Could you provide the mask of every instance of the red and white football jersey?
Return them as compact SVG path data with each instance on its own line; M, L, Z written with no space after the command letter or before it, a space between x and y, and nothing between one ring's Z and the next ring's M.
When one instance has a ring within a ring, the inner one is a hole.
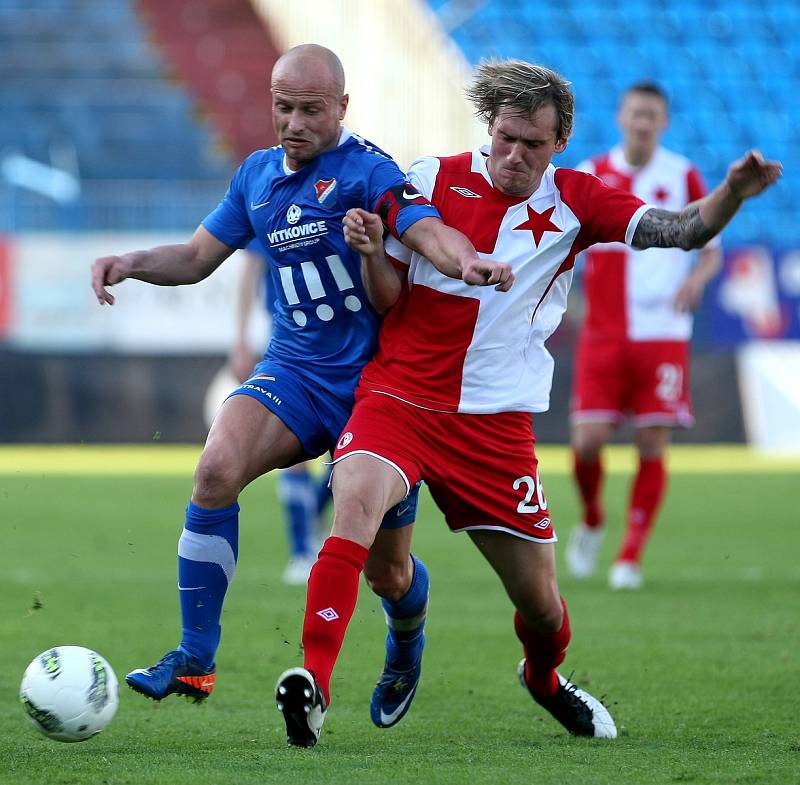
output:
M424 257L389 239L386 252L408 266L408 288L383 322L376 357L365 367L360 384L362 389L387 394L421 407L447 412L490 413L505 411L543 411L548 408L554 361L543 344L563 318L576 255L595 242L630 242L640 218L649 207L633 194L606 186L596 177L573 170L548 167L536 192L526 199L508 196L493 187L487 168L487 148L447 158L424 158L413 163L408 179L438 208L444 222L466 233L482 257L510 263L517 279L510 292L498 292L492 287L476 287L443 275Z
M692 327L691 314L677 312L673 305L674 297L694 263L696 252L687 252L677 248L634 250L619 243L592 248L587 255L583 282L587 308L584 329L592 333L621 335L635 341L656 340L690 340ZM595 174L609 186L629 191L653 206L678 212L689 203L703 197L706 191L702 176L688 159L663 148L657 148L652 158L644 167L636 168L626 162L622 148L618 146L602 156L580 164L578 169ZM716 237L710 244L718 244Z

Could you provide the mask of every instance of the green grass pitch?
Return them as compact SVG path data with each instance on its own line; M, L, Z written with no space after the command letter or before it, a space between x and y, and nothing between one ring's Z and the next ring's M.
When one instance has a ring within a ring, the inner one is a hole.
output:
M299 647L304 591L279 582L287 551L272 479L261 479L244 493L238 574L226 602L216 692L205 705L195 706L173 697L157 705L123 688L117 718L103 734L81 744L60 744L41 737L25 720L18 698L19 679L30 658L52 645L75 643L99 650L122 678L129 669L151 664L177 642L176 548L197 448L0 448L0 530L3 536L0 581L0 783L173 785L215 783L346 784L523 784L793 783L800 779L800 728L796 694L800 669L800 518L797 505L799 460L763 460L742 449L674 449L669 493L645 561L646 587L639 593L610 593L604 579L619 536L632 457L624 448L612 453L605 495L610 524L598 577L584 584L571 581L562 569L561 586L571 611L574 638L562 670L608 703L621 731L618 741L573 739L535 705L515 681L520 648L513 634L510 603L467 537L450 535L426 494L415 534L415 549L431 567L432 589L423 679L412 711L395 729L377 730L369 721L367 702L382 661L384 626L378 603L365 587L333 680L333 703L318 747L309 751L286 748L283 724L272 697L275 678L284 668L301 662ZM564 540L578 513L564 450L541 449L542 476L557 530Z

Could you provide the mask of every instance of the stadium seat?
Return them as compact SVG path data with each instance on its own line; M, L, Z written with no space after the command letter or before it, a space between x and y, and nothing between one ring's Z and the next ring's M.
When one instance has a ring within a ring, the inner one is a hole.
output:
M185 91L171 82L160 54L152 47L136 13L133 0L121 0L111 3L88 3L76 0L32 4L0 0L0 99L5 115L0 131L0 147L49 164L53 145L72 149L84 187L80 203L68 211L43 197L8 186L0 187L0 231L31 229L181 228L194 226L222 193L232 168L210 128L196 114ZM87 201L119 194L125 187L93 188L93 181L118 182L129 178L154 182L148 193L149 203L161 209L114 209ZM177 201L186 204L191 217L181 216L182 224L170 224L176 213L170 205ZM197 180L211 184L216 199L196 198L206 191ZM183 191L178 193L169 180L184 181Z
M793 205L800 201L800 167L789 164L796 160L790 109L797 102L796 87L800 78L800 4L791 0L755 4L750 0L688 0L669 6L657 0L630 3L617 0L564 0L556 7L513 0L485 0L451 35L473 64L488 55L521 57L555 67L573 81L576 98L576 130L559 163L570 166L614 143L617 138L614 117L619 92L636 80L648 78L658 81L670 94L673 122L665 142L693 156L711 185L723 178L729 163L753 145L785 163L782 186L753 204L725 232L726 245L760 242L781 246L793 219ZM428 0L434 12L443 5L439 0Z

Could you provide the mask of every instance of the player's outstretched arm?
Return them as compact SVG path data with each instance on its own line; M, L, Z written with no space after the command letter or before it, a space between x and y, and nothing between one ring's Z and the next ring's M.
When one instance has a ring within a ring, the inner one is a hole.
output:
M498 291L508 291L514 283L514 275L510 264L480 258L469 239L459 231L436 218L426 217L412 224L400 238L404 244L426 257L441 273L449 277L460 279L469 284L482 286L493 285Z
M118 256L110 256L97 259L91 267L92 286L99 303L113 305L116 299L106 289L130 277L156 285L171 286L196 283L211 274L234 250L220 242L200 225L188 243L160 246L147 250L134 251Z
M371 304L377 312L383 314L393 306L399 297L402 289L401 275L385 257L383 237L384 227L380 216L358 208L348 210L343 220L344 237L349 246L358 252L362 257L361 273L364 286Z
M782 165L778 162L765 160L759 151L751 150L743 158L736 161L730 166L725 180L704 198L690 204L679 213L655 208L647 211L640 220L632 240L633 247L641 249L652 247L679 247L686 250L702 247L722 230L736 213L745 199L758 195L778 180L782 172Z

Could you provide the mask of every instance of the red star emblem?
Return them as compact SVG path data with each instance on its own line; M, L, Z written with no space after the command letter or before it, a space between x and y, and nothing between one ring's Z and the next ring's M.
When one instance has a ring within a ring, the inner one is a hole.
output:
M531 230L537 248L545 232L560 232L564 231L550 220L556 205L554 205L539 213L532 209L531 205L527 205L528 220L522 224L514 228L514 230Z
M664 186L660 186L654 191L654 196L656 201L662 203L666 201L670 194L668 190Z

